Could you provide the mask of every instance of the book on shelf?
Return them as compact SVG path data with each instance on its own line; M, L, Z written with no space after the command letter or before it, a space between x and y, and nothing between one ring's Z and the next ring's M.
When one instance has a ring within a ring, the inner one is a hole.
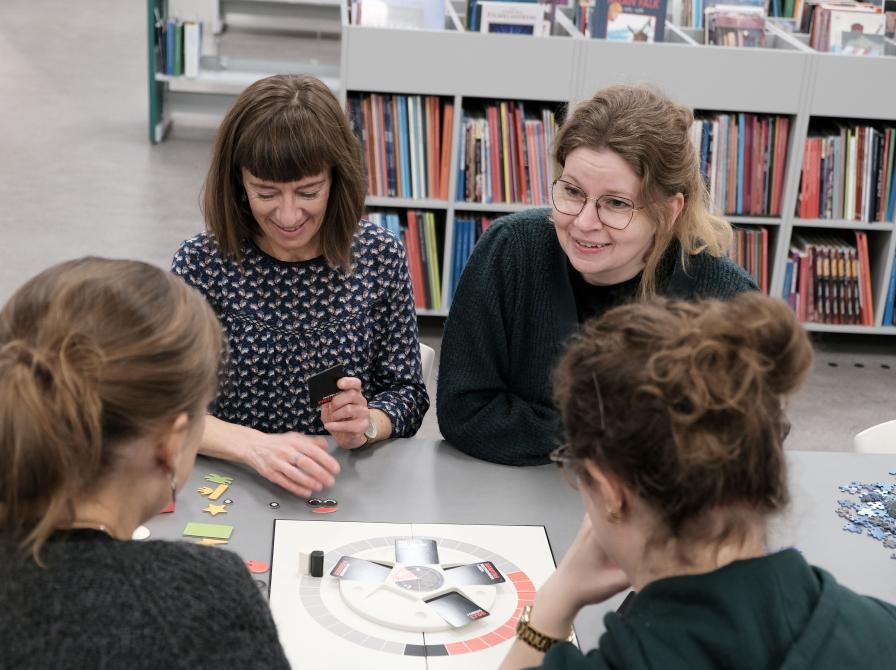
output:
M592 37L616 41L637 42L660 42L664 41L667 0L596 0L592 25Z
M796 216L811 219L843 219L868 222L893 221L896 208L896 184L893 176L896 153L896 128L879 125L862 125L829 122L817 124L811 128L805 143Z
M184 76L188 78L198 77L200 68L200 57L202 52L203 38L202 24L193 20L184 21L175 16L170 16L163 20L156 7L155 12L155 38L156 42L154 50L156 71L171 76Z
M894 258L890 274L887 291L882 325L887 326L896 325L896 321L894 321L894 302L896 302L896 258Z
M354 133L361 143L367 166L369 193L375 196L407 198L430 198L447 199L451 131L453 120L453 104L434 96L349 93L346 104Z
M550 34L554 19L557 5L565 5L567 0L484 0L493 4L499 3L520 5L524 4L531 5L543 5L542 10L533 9L524 11L531 11L547 18L549 22L546 34ZM466 0L464 22L466 30L472 32L500 32L498 31L482 30L482 10L483 0Z
M791 243L790 255L786 263L783 297L792 307L801 321L830 324L874 325L874 312L870 273L870 262L866 232L856 231L854 243L839 235L809 234L794 234Z
M716 5L706 10L705 17L704 42L709 45L716 45L730 47L766 47L766 13L763 7L727 5Z
M479 20L479 31L487 33L520 34L541 37L550 35L552 24L554 6L548 3L536 2L510 2L487 0L480 0L478 4Z
M884 0L883 5L885 24L885 36L891 38L896 36L896 0Z
M549 206L552 168L551 148L558 121L552 108L544 106L537 108L535 104L512 101L497 101L476 109L463 110L459 151L457 198L469 202L496 203L522 203Z
M441 250L444 244L442 237L438 234L435 213L425 211L409 210L401 212L390 210L384 211L370 211L367 215L368 220L381 226L392 232L404 244L409 270L416 308L439 310L443 307L441 297L442 291Z
M445 28L445 0L355 0L351 5L351 19L353 24L371 27L382 27L404 29L418 29L441 30Z
M448 299L450 304L462 273L476 243L482 234L489 227L493 220L490 216L477 216L471 215L457 215L454 224L454 239L452 247L451 270Z
M746 270L754 279L762 292L768 294L769 262L768 250L769 246L769 236L767 227L735 227L732 245L728 253L729 257Z
M705 27L707 14L714 14L719 6L723 6L729 11L734 11L736 7L748 11L750 11L746 8L761 9L765 12L766 0L702 0L698 3L690 6L691 12L697 12L688 17L689 23L683 24L698 28Z
M780 216L782 204L787 150L790 130L790 120L788 116L745 113L702 114L691 127L691 139L698 152L702 172L709 188L711 199L717 211L730 215Z
M842 5L825 3L817 6L811 17L810 46L818 51L854 55L882 55L884 51L884 16L879 6L862 4Z

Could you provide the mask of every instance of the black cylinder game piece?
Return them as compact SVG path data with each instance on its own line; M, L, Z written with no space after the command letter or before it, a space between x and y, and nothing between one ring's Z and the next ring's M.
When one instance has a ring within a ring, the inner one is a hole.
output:
M322 550L313 550L310 555L310 575L313 577L323 577L323 572L324 554Z

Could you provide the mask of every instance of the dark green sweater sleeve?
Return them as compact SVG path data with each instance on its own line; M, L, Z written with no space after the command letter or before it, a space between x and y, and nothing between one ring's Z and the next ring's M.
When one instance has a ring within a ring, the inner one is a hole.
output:
M520 274L532 270L521 267L525 256L511 227L495 223L477 244L461 278L454 297L442 340L437 397L437 416L442 435L457 448L477 458L503 464L518 465L544 464L560 430L559 415L545 397L544 389L513 389L510 384L515 374L512 345L523 346L522 341L513 342L515 317L526 311L525 301L538 298L525 295L527 290ZM549 382L545 377L541 385L546 387Z

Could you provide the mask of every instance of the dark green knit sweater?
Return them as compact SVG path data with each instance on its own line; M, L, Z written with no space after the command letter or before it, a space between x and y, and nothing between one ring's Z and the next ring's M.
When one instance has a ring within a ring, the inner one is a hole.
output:
M560 421L551 399L550 373L568 338L578 329L576 305L567 269L568 260L548 219L548 210L529 210L498 219L483 235L464 270L453 299L442 342L437 397L438 424L445 439L459 449L478 458L504 464L531 465L547 463L547 456L560 440ZM703 254L690 257L686 271L674 255L662 263L665 272L656 278L658 294L689 299L705 297L731 297L740 292L758 288L752 278L731 260Z
M739 561L707 574L664 578L646 586L623 617L608 613L605 618L606 633L599 639L599 647L585 655L569 642L553 647L538 670L755 670L890 670L896 666L896 607L874 598L861 596L837 583L829 573L809 565L798 551L791 549L764 557Z

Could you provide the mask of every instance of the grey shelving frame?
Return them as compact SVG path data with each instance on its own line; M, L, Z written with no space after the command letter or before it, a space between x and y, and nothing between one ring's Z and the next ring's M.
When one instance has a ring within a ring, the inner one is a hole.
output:
M665 43L637 44L559 36L539 38L444 31L411 31L346 25L343 29L342 83L345 91L434 95L453 97L455 109L462 108L466 98L520 100L574 105L608 84L623 82L653 84L675 100L701 111L745 112L786 115L792 118L780 217L727 216L733 224L768 225L774 244L769 248L770 294L780 296L783 289L783 276L793 230L806 227L840 230L869 230L875 326L804 324L813 331L896 335L896 327L881 325L887 285L896 252L896 226L892 223L814 220L806 222L795 217L804 144L813 116L896 121L896 88L885 83L896 81L896 45L888 41L886 57L855 57L816 53L799 38L770 27L766 49L729 48L701 45L699 32L668 26ZM513 212L528 205L470 203L451 200L430 202L378 197L367 200L374 207L434 209L445 214L443 270L450 273L456 212ZM456 194L459 115L455 114L449 193ZM443 304L447 304L448 276L443 277ZM422 314L447 314L426 309Z
M728 48L702 45L700 32L667 24L666 42L653 44L620 43L556 34L547 38L471 33L450 29L454 23L449 19L443 32L362 27L348 24L346 8L342 7L339 95L344 101L345 92L435 95L453 100L456 110L463 108L466 99L501 99L574 105L604 86L619 82L649 83L658 87L673 99L701 111L745 112L786 115L792 118L780 217L727 216L731 223L768 226L774 243L770 248L770 294L780 296L792 234L796 229L869 230L875 326L806 324L807 329L822 332L870 333L896 335L896 326L881 326L888 281L896 253L896 226L892 222L804 221L795 216L804 144L812 117L896 121L896 53L896 44L888 40L885 57L854 57L813 52L801 37L788 35L771 26L764 49ZM444 215L443 288L442 304L447 304L455 215L459 212L508 213L530 207L522 204L486 204L447 200L368 197L369 207L431 210ZM456 189L461 115L454 114L448 193L454 196ZM150 110L153 114L152 92L164 83L155 80L150 45ZM446 310L420 310L419 314L445 316Z

